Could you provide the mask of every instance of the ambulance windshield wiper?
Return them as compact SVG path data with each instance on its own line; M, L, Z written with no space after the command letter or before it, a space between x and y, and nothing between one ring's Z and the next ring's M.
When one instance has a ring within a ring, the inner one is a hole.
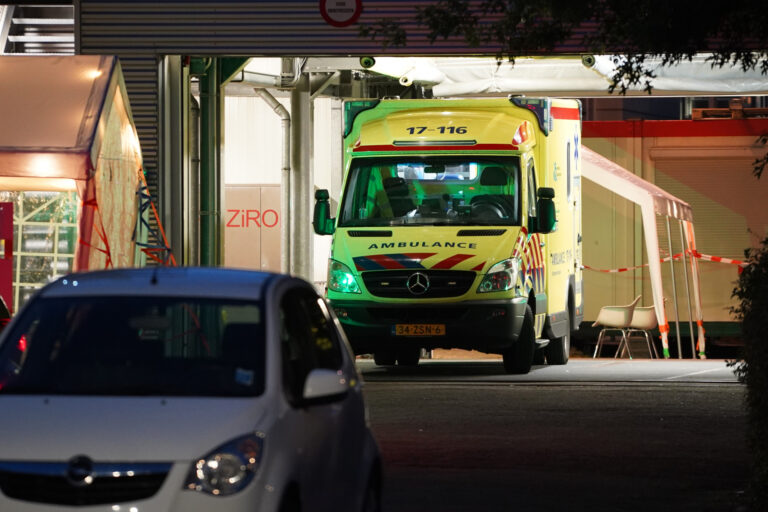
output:
M436 226L464 225L470 225L477 224L477 222L469 220L459 219L453 219L455 220L442 221L438 221L430 222L429 225Z

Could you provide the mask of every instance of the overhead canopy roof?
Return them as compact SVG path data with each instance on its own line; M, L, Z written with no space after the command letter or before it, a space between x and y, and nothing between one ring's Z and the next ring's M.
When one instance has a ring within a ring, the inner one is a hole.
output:
M0 177L87 179L87 171L92 168L101 140L97 130L103 118L102 113L108 94L115 94L115 88L111 87L116 61L115 57L89 56L43 57L38 56L4 56L0 61L0 110L4 118L0 126ZM119 94L123 89L117 88Z
M403 86L415 83L430 87L435 97L517 94L585 97L606 95L620 56L603 55L548 58L516 58L514 64L506 60L498 61L492 57L427 58L423 57L377 57L371 71L398 78ZM646 64L657 76L652 82L654 96L732 96L746 94L755 95L768 94L768 79L758 69L745 71L738 66L713 67L705 54L695 56L691 61L683 61L673 66L662 66L661 60L647 59ZM647 96L645 83L629 88L626 94Z

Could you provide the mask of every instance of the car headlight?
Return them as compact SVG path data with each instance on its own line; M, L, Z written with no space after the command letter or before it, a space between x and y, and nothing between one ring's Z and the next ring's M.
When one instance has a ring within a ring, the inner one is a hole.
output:
M516 285L520 266L520 261L516 258L510 258L497 263L490 268L479 285L477 292L482 293L511 290Z
M329 259L328 266L328 280L327 285L329 290L344 293L361 293L361 290L354 276L348 266L336 260Z
M185 484L185 489L197 491L217 496L224 496L236 493L243 489L253 478L258 467L263 449L263 438L255 434L250 434L235 439L219 447L208 454L193 462Z

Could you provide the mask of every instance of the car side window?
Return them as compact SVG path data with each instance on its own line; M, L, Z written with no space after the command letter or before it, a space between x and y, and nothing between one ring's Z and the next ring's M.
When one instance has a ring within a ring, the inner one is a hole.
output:
M332 323L320 303L321 299L309 290L295 289L285 294L280 303L281 326L281 353L284 390L290 403L297 404L301 399L306 378L310 371L317 368L340 369L342 365L342 357L340 343Z

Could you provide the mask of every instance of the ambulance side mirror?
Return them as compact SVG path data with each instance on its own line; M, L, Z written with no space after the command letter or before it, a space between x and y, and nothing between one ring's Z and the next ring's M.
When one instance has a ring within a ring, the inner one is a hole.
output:
M545 187L540 187L537 192L537 208L536 231L544 234L552 232L556 223L556 218L555 205L553 200L555 193L553 188Z
M323 235L330 235L334 233L335 229L335 219L330 217L330 211L329 192L325 189L320 189L315 192L315 203L313 215L313 227L316 234Z

